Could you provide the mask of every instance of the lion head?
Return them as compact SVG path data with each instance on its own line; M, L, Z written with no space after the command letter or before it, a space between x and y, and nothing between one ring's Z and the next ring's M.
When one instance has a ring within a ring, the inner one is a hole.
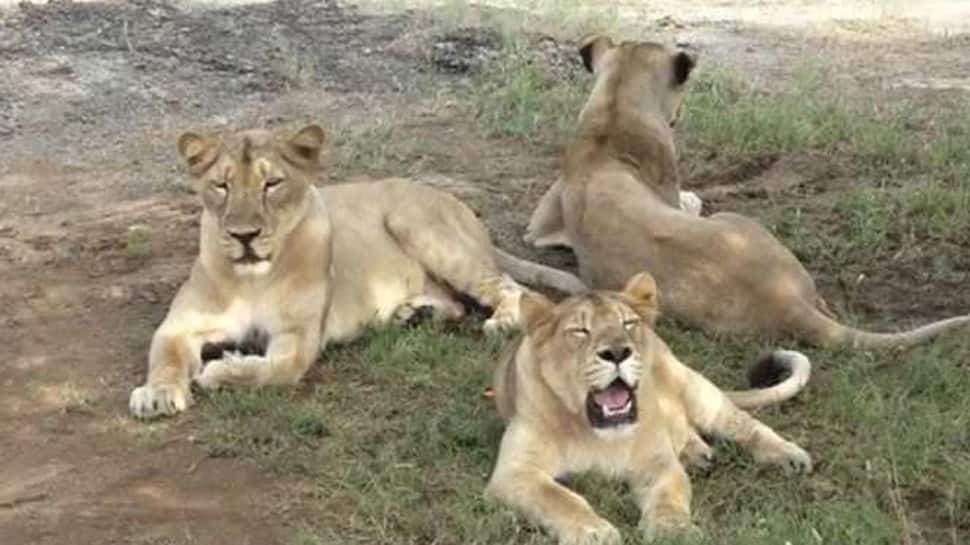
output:
M600 96L611 97L615 100L629 100L650 116L657 109L672 128L680 118L681 105L686 92L686 83L696 61L684 51L675 50L658 43L637 41L623 41L616 45L610 37L595 35L583 39L579 51L585 66L596 78L596 86L606 90ZM594 87L594 97L598 93Z
M216 247L237 274L264 274L272 268L273 260L286 237L305 215L309 192L320 171L320 152L325 140L325 133L319 126L311 125L290 136L275 135L265 130L248 130L223 138L187 133L180 136L177 143L179 153L187 166L205 210L216 227Z
M581 418L594 430L599 432L632 430L638 423L637 394L641 381L649 380L648 367L652 328L657 318L657 291L654 279L647 273L640 273L632 278L622 292L592 292L568 298L556 306L542 295L530 292L524 295L520 304L527 337L531 341L540 376L566 411Z

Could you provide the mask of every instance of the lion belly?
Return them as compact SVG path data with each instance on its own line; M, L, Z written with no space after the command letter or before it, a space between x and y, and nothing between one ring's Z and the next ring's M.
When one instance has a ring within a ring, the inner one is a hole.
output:
M333 274L331 290L331 304L323 329L323 343L350 340L362 333L366 326L387 323L403 303L425 291L427 275L420 264L405 253L384 227L384 203L362 198L359 194L337 190L340 186L326 188L323 193L331 212L333 224Z

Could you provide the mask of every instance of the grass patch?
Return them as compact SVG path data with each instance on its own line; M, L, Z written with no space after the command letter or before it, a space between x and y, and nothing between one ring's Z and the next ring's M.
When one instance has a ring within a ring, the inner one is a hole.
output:
M291 389L265 387L267 388L222 390L205 397L206 432L201 440L208 454L214 457L228 457L245 456L264 462L271 469L309 473L314 471L313 461L320 448L324 448L326 439L331 433L325 422L322 407L314 397L306 397Z
M970 143L968 101L947 104L938 111L927 108L916 100L898 100L876 103L858 93L832 91L834 75L819 68L806 68L797 72L790 85L769 92L753 85L726 71L705 69L701 66L694 75L686 101L686 133L689 152L702 154L717 153L740 157L759 156L812 150L835 154L846 160L854 174L894 178L930 173L944 184L961 184L970 170L964 154ZM937 116L945 110L949 118L941 121Z
M352 174L371 173L385 173L403 161L402 151L396 138L396 120L392 117L375 116L360 120L346 121L333 127L332 146L328 150L327 176L340 181Z
M480 124L492 135L538 141L562 142L574 128L575 119L585 99L587 88L573 70L558 74L549 70L543 57L535 55L531 44L525 40L508 40L495 61L489 64L473 78L466 90L468 98L474 106L474 113Z

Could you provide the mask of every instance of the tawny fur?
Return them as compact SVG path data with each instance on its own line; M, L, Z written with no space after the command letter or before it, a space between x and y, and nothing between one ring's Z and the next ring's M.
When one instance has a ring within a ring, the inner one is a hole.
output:
M828 314L812 278L795 256L757 222L735 213L720 213L704 218L696 195L680 192L672 125L678 116L693 61L684 54L655 43L633 42L614 43L607 37L593 37L586 41L580 51L595 77L593 90L579 117L577 132L566 153L564 174L541 199L531 219L525 240L538 246L566 246L576 251L582 280L595 289L617 289L634 271L649 270L655 277L664 296L664 314L712 332L791 336L818 346L905 347L920 343L955 327L970 324L970 316L953 317L908 332L880 334L861 331L839 323Z
M494 310L486 330L518 328L518 301L523 288L510 276L572 292L584 288L576 277L496 251L484 226L469 208L448 193L403 179L315 188L325 136L321 128L312 125L289 137L258 130L216 138L187 133L179 139L179 149L203 202L199 255L185 284L180 289L151 343L147 381L130 394L130 411L141 418L182 412L190 403L190 380L210 389L226 384L290 384L297 383L327 344L352 339L370 325L409 318L420 307L430 307L438 318L458 318L465 311L455 296L461 293ZM203 365L201 348L208 343L238 343L254 329L269 337L264 355L229 351Z
M699 434L718 435L738 442L760 463L779 465L788 470L811 471L811 456L736 406L725 393L677 359L652 328L657 311L656 283L644 272L630 280L623 292L595 292L570 298L556 306L538 294L528 293L521 300L524 332L501 357L495 373L496 402L501 415L508 421L495 467L485 493L509 505L546 528L564 544L620 543L618 530L594 512L585 499L556 481L557 476L592 471L627 481L641 509L640 527L647 539L693 529L690 519L691 485L680 459L706 463L711 451ZM612 383L618 377L636 382L637 422L618 429L594 429L585 409L588 394ZM600 358L602 348L619 345L633 347L629 357L620 364Z

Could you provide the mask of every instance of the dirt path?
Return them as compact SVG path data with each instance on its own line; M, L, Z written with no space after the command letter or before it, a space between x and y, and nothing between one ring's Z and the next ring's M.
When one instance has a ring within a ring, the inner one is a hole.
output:
M195 254L196 202L181 187L172 144L180 131L373 115L375 107L400 110L401 135L417 142L398 160L411 170L463 174L485 190L478 206L500 237L511 245L557 161L553 151L484 139L469 120L408 95L427 66L423 58L406 53L408 21L398 16L364 16L328 1L246 4L210 9L142 0L114 3L0 4L0 310L0 385L0 543L285 543L288 519L267 508L281 484L278 477L238 460L209 459L193 440L193 418L149 427L127 419L127 394L143 377L148 340ZM967 88L967 35L940 38L937 25L915 47L887 46L886 37L906 25L895 21L868 38L820 14L818 24L834 25L836 32L789 40L795 25L754 28L760 22L742 17L743 27L731 25L732 12L691 3L682 20L684 39L713 53L720 45L744 59L742 67L770 75L820 43L834 52L854 43L845 63L858 84L887 88L911 80L913 89L945 83L953 89ZM147 226L151 234L148 249L131 242L130 226Z

